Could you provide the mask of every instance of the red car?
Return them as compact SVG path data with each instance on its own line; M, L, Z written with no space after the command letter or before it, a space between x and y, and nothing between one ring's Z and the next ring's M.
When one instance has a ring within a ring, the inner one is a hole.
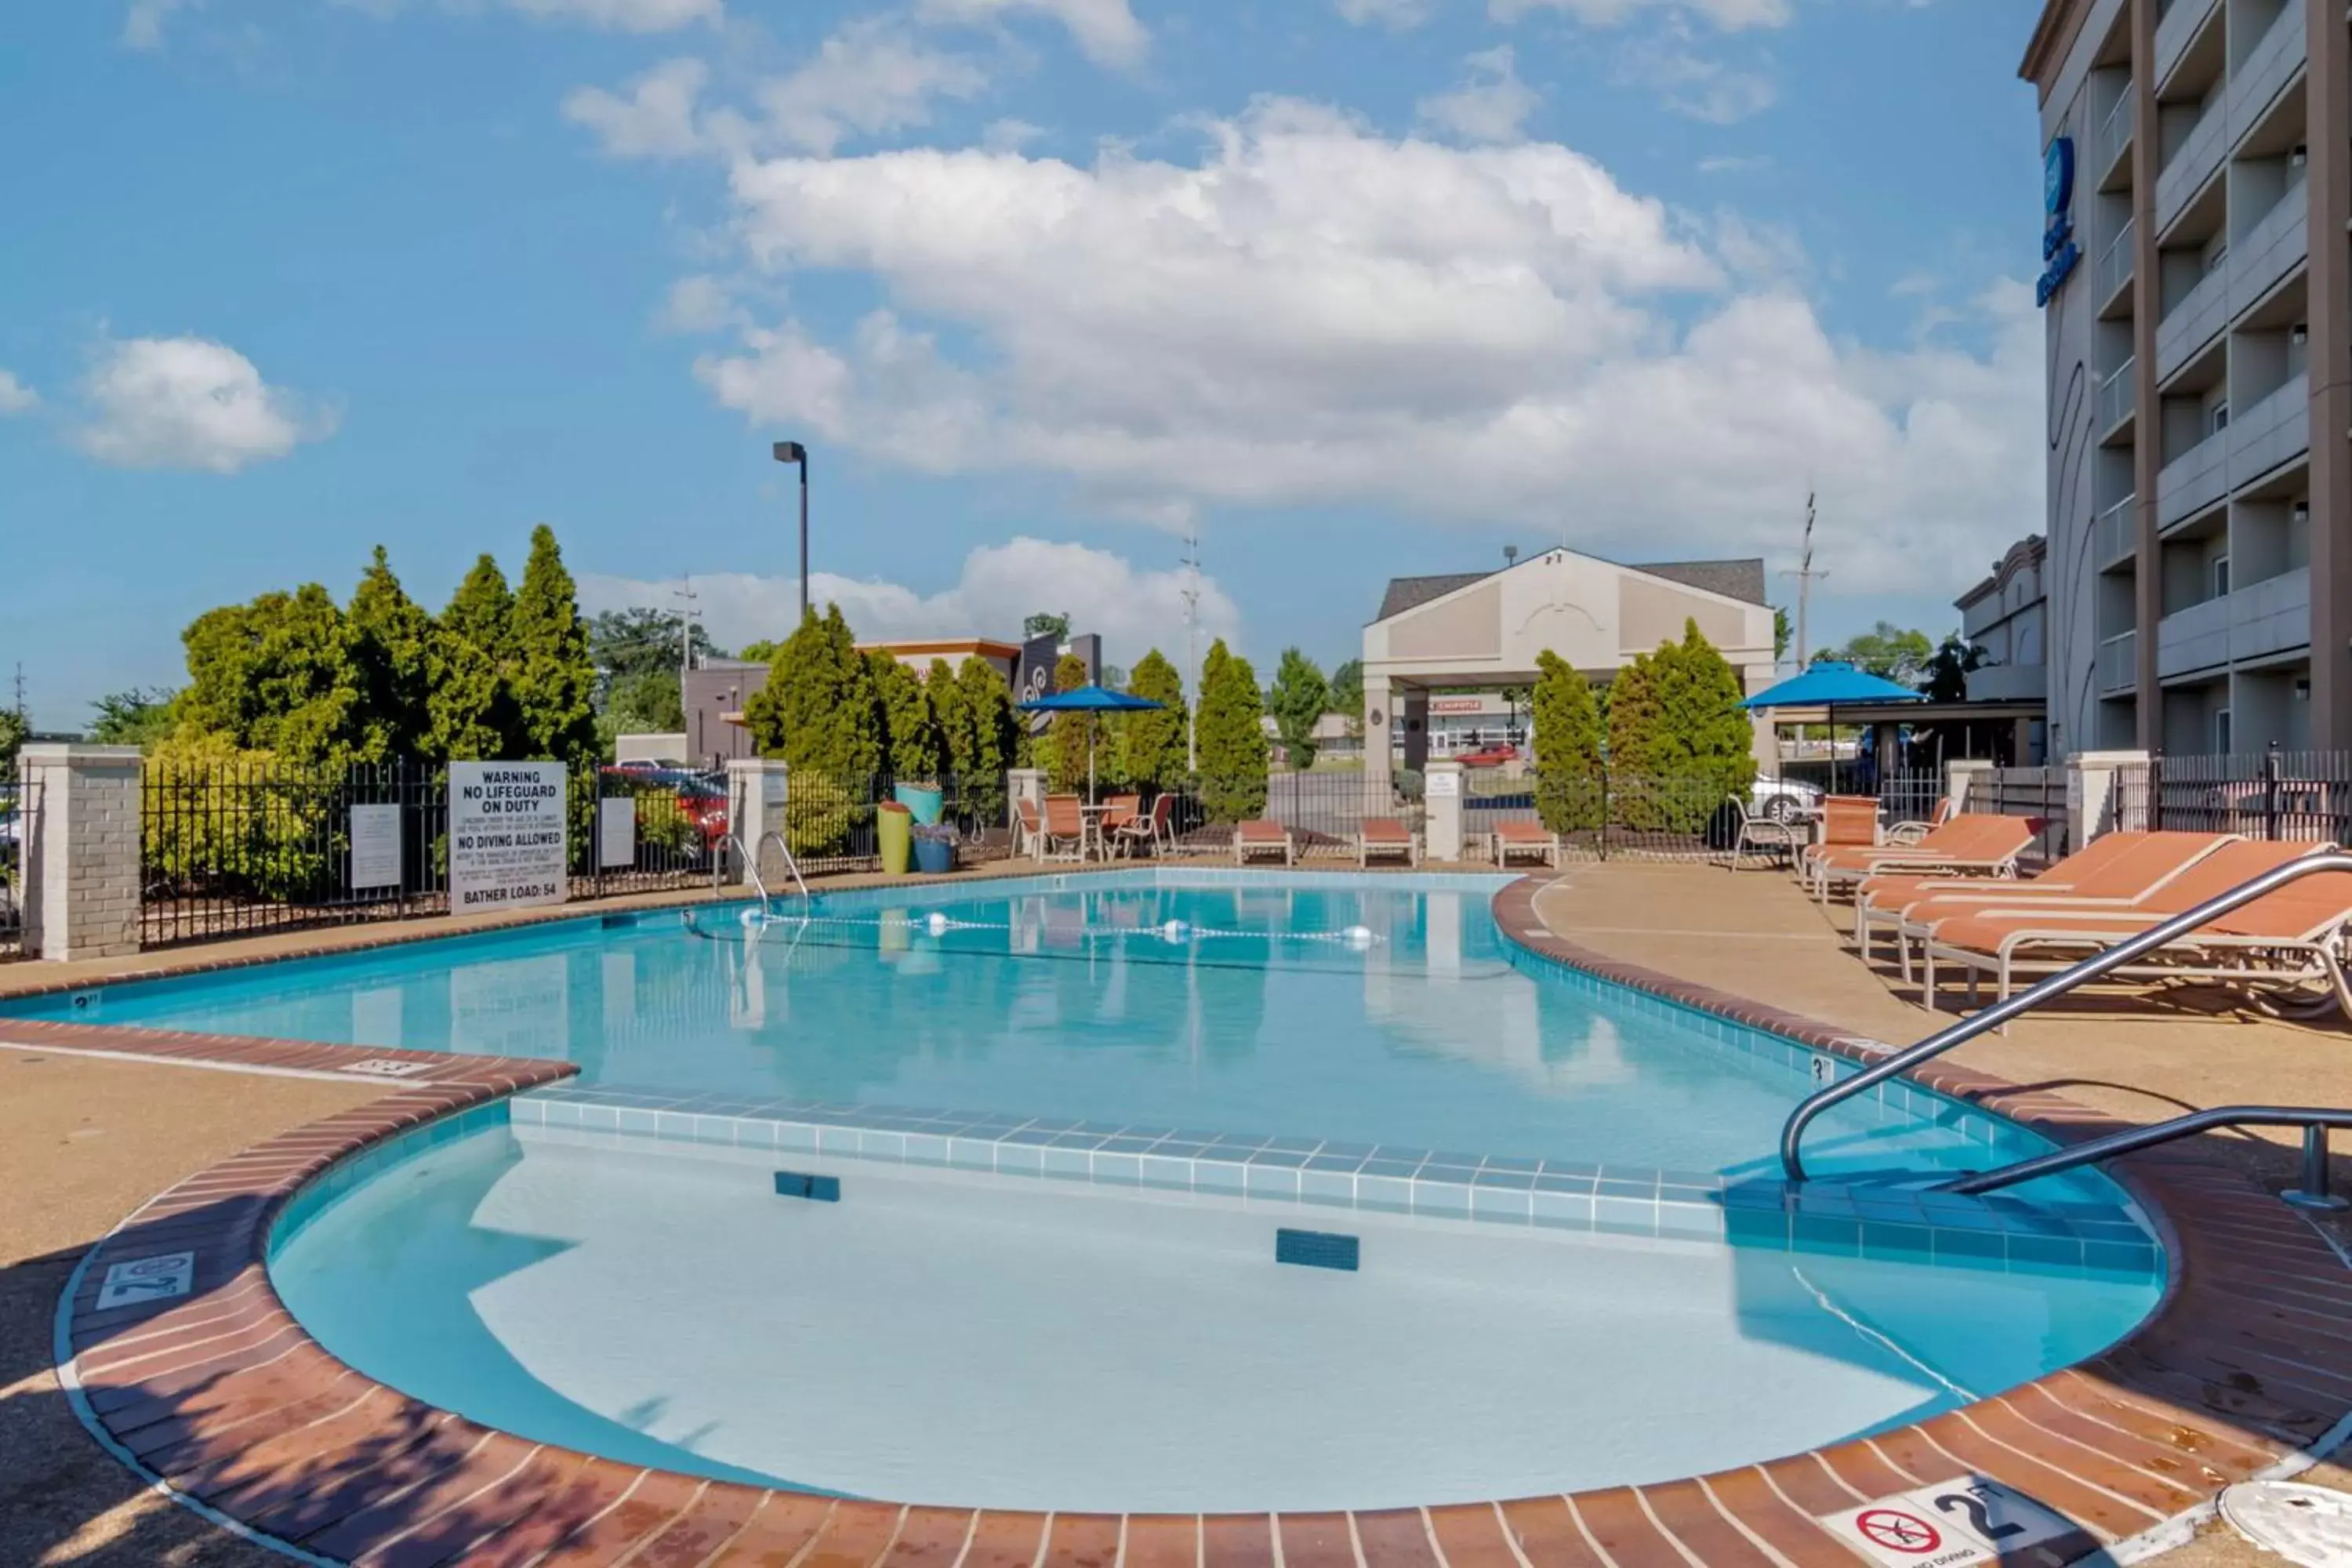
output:
M714 848L730 832L729 803L724 785L712 776L689 770L667 768L646 768L622 764L604 766L603 773L639 784L648 784L673 790L680 814L694 824L705 849Z
M1519 758L1518 749L1510 745L1498 743L1484 746L1473 751L1457 754L1454 760L1469 768L1500 767Z

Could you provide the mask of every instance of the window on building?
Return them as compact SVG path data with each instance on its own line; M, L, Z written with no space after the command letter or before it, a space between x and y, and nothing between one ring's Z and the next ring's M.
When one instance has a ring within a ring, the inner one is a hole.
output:
M2231 592L2230 580L2230 556L2224 553L2214 558L2211 564L2212 591L2215 597L2225 596Z
M2226 707L2216 710L2213 720L2214 741L2216 752L2226 755L2231 751L2231 711Z
M2212 405L2210 416L2211 431L2217 434L2225 429L2229 422L2229 405L2226 399L2216 401Z

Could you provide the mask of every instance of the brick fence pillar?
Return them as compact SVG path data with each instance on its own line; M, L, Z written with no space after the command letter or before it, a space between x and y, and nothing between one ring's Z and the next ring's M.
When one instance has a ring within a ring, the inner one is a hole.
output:
M23 746L18 763L24 791L22 850L26 873L25 942L27 952L44 960L61 961L122 955L139 951L141 921L141 753L138 748L42 742Z

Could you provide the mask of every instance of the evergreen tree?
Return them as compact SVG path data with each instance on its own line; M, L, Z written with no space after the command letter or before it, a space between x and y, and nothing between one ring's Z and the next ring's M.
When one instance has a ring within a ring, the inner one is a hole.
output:
M567 762L577 771L593 763L597 741L593 699L597 681L584 625L578 611L574 582L562 563L553 531L542 523L532 531L530 554L508 624L513 656L511 687L525 756Z
M1161 791L1179 787L1186 775L1186 708L1181 675L1155 647L1134 668L1127 689L1130 695L1160 702L1163 708L1123 713L1118 719L1118 776L1129 786Z
M941 775L961 779L972 773L970 764L971 740L963 694L953 671L943 658L933 658L923 679L923 688L930 708L940 742Z
M1583 674L1549 648L1538 654L1538 678L1532 695L1537 808L1544 825L1555 833L1601 826L1603 815L1602 777L1602 732L1591 687Z
M287 763L338 770L353 759L360 697L346 617L327 589L313 583L292 593L267 592L247 605L224 607L203 615L184 632L190 678L183 712L196 730L226 737L237 750L269 752Z
M1312 767L1317 749L1315 728L1329 704L1329 689L1320 669L1295 646L1282 653L1275 680L1267 693L1266 708L1276 720L1288 766L1296 771Z
M1689 809L1696 810L1703 793L1705 811L1710 816L1727 795L1746 797L1756 778L1753 721L1740 705L1745 694L1738 674L1691 620L1686 620L1684 640L1675 651L1676 677L1666 691L1664 726L1680 753L1678 760L1696 785Z
M429 706L433 619L405 594L388 563L386 550L379 544L353 595L348 610L351 652L358 694L354 751L357 761L377 764L420 756L432 730Z
M1231 654L1221 637L1213 643L1203 665L1197 736L1202 807L1211 822L1227 824L1255 818L1264 813L1268 795L1268 745L1262 725L1263 703L1254 672L1247 661Z
M509 627L513 605L507 583L492 556L481 553L432 629L428 658L432 687L427 700L428 731L424 751L432 758L467 761L519 758L522 753L521 730L510 684Z
M822 619L813 608L778 653L765 685L748 701L744 714L761 753L786 760L793 772L821 774L839 787L867 780L883 771L883 730L871 672L836 605L828 605Z
M962 662L956 678L962 741L961 764L964 769L965 797L979 818L992 823L1001 821L1006 807L1006 771L1014 764L1020 726L1005 679L991 662L972 656Z
M891 777L898 783L927 783L939 781L945 773L942 731L924 681L913 669L887 654L871 654L873 674L879 695Z
M1642 653L1618 672L1608 693L1608 767L1612 780L1655 777L1667 763L1667 751L1664 733L1657 653Z
M1095 715L1082 712L1063 712L1053 715L1044 752L1051 786L1061 794L1081 789L1087 780L1089 742ZM1074 690L1087 684L1087 669L1084 661L1074 654L1063 654L1056 662L1052 687L1055 692Z

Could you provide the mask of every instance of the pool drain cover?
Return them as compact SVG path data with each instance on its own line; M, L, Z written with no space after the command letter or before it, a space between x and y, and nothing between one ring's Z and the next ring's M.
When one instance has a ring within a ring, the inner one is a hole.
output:
M2352 1495L2316 1487L2279 1481L2252 1481L2231 1486L2221 1494L2219 1508L2223 1518L2252 1543L2306 1568L2352 1568Z

